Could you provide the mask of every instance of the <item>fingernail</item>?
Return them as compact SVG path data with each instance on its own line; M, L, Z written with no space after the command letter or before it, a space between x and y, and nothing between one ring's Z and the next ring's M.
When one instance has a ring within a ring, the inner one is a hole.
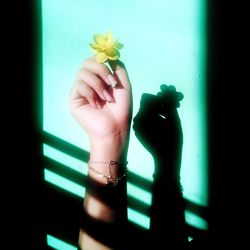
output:
M114 75L109 74L108 77L108 79L111 85L114 86L118 83L117 82L113 76Z
M108 102L112 102L113 100L113 98L110 94L105 88L103 91L103 93Z

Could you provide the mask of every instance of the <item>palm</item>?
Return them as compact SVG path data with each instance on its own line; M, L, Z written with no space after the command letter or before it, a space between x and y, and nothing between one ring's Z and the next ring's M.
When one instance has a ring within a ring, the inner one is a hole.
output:
M77 108L76 108L74 113L76 118L79 122L81 126L85 129L90 136L105 137L121 131L122 128L127 129L130 115L130 94L128 90L123 88L124 89L114 89L113 94L115 101L111 103L107 102L99 109L97 109L88 104L82 104Z

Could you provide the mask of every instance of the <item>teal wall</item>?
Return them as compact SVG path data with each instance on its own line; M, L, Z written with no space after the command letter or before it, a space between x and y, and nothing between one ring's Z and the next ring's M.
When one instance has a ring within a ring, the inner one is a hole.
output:
M87 136L71 115L68 108L68 96L78 70L84 59L92 55L89 45L92 40L93 34L110 31L125 45L121 52L121 59L126 65L133 88L134 116L138 110L141 94L146 92L156 94L161 84L171 84L184 94L184 98L178 111L182 122L184 140L181 171L181 178L185 198L203 207L208 206L207 154L206 121L206 95L205 91L206 83L206 36L205 21L206 15L205 0L133 0L119 1L109 0L105 1L97 0L42 0L42 30L43 112L43 130L89 152ZM136 138L132 129L128 159L128 169L151 182L154 165L153 159ZM63 163L76 171L86 174L87 164L45 144L44 145L44 155ZM61 178L45 168L45 180L79 195L85 191L84 187L75 187L71 190L72 184ZM145 204L150 205L151 194L128 183L129 194L144 199ZM128 207L130 220L147 228L150 219ZM186 219L189 224L201 229L207 229L207 222L192 213L186 212Z

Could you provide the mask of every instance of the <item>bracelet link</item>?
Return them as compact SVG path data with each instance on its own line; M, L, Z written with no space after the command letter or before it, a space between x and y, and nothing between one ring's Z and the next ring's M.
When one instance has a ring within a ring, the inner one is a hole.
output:
M125 177L127 172L127 168L126 167L126 172L122 175L116 178L112 176L111 166L118 165L122 165L122 163L117 162L119 161L114 161L113 160L109 161L89 161L89 163L88 165L90 170L91 170L100 176L100 177L105 179L106 180L105 184L109 186L116 186L119 182L121 179ZM108 176L98 171L89 164L108 164L108 172L109 172ZM128 163L126 160L126 164Z

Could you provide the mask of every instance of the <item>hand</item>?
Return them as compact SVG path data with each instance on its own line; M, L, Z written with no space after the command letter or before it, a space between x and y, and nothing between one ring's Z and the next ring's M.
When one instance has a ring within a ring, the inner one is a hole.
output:
M156 95L145 93L142 95L140 103L140 108L133 120L134 122L133 128L135 132L136 137L140 140L143 146L152 154L154 158L158 158L162 160L165 157L170 158L176 154L172 152L179 152L182 147L182 142L183 138L181 124L177 109L180 105L180 101L183 99L183 95L181 92L177 92L174 86L161 85L161 91Z
M114 72L113 76L106 65L98 63L94 58L90 58L84 61L83 67L78 72L75 83L70 94L70 109L72 113L81 126L85 129L91 141L114 137L122 135L126 136L129 130L132 112L131 97L131 87L126 70L123 64L119 61L115 64L111 65ZM111 85L116 82L118 84L112 89Z

